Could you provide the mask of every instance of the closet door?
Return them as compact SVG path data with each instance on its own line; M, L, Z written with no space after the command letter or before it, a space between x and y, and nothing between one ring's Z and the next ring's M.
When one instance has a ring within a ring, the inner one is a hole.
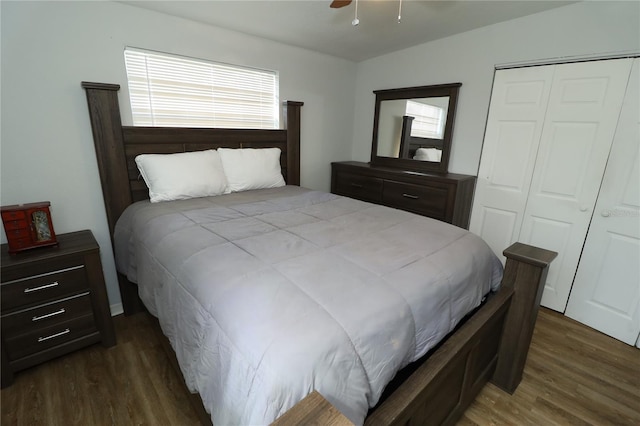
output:
M483 238L498 256L502 258L502 251L518 239L528 196L546 111L555 66L542 66L502 70L496 71L482 155L476 187L469 229Z
M640 106L640 60L635 60L631 78L602 184L567 308L566 315L631 345L640 344L638 337L640 333Z
M564 312L598 194L621 109L633 59L612 60L556 65L537 157L518 241L558 252L558 256L550 267L541 304L557 311Z

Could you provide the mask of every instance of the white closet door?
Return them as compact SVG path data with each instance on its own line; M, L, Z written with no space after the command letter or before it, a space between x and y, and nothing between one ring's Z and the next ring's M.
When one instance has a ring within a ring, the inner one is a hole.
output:
M566 315L631 345L640 345L638 338L640 331L640 106L640 60L635 60L631 78L597 203L566 311Z
M502 251L517 240L521 227L545 116L555 66L535 67L502 70L496 71L482 154L470 223L470 230L483 238L498 256L502 258Z
M578 264L579 259L596 201L621 109L633 59L611 60L557 65L555 71L543 130L520 234L518 241L558 252L558 256L550 266L541 304L557 311L564 312Z

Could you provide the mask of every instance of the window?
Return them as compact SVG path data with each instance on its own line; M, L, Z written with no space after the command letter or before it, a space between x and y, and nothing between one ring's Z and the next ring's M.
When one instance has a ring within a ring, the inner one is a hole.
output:
M443 139L446 114L446 109L442 107L414 101L408 100L406 106L406 115L414 117L411 129L411 136L436 139Z
M279 129L278 74L274 72L219 63L130 48L125 48L125 59L134 126L206 127Z

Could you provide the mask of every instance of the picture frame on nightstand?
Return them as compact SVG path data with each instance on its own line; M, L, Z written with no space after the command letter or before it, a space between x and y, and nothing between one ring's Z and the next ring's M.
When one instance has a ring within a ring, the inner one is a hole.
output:
M43 201L34 203L4 206L0 207L0 211L6 235L9 248L9 253L13 254L38 247L49 246L53 246L58 244L51 217L49 201Z

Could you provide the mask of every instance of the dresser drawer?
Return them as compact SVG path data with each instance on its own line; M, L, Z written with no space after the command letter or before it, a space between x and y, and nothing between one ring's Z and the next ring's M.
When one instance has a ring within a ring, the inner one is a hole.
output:
M450 214L448 206L450 188L446 185L440 186L435 186L417 185L406 183L390 181L384 181L383 202L392 207L409 211L434 218L439 220L450 221Z
M5 343L9 360L15 360L44 350L49 348L89 334L97 331L93 315L87 315L61 322L51 326L43 327L21 334L5 337Z
M45 273L1 283L1 307L3 313L13 308L24 307L48 301L57 299L77 293L87 288L87 280L84 265L77 265Z
M379 202L382 200L382 196L383 180L378 178L368 176L353 174L345 172L338 172L335 188L337 194L355 198L366 201Z
M3 315L1 320L2 332L5 338L14 334L28 332L45 326L49 326L78 317L92 313L91 297L88 291L79 295L68 297L55 302L47 303L33 308L21 310L7 315Z

